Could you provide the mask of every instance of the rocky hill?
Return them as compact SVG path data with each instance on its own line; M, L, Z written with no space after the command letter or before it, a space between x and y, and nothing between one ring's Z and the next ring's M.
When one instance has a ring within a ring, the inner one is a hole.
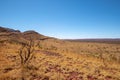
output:
M31 38L35 40L42 40L50 38L50 37L45 36L40 34L39 33L32 30L27 31L23 32L21 32L18 30L16 30L8 28L0 27L0 42L2 42L6 41L11 42L24 43L24 41L26 41L30 39Z
M18 30L16 30L8 28L2 27L0 25L0 32L21 32Z

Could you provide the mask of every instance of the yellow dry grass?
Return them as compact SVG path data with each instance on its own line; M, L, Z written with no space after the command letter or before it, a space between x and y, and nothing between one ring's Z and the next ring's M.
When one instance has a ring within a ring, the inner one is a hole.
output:
M19 44L1 43L0 46L0 80L21 80L21 77L23 73L24 73L25 80L120 80L120 68L119 57L118 57L120 54L120 45L116 44L97 43L71 42L56 40L53 39L49 40L41 41L39 45L35 47L35 53L34 57L25 69L24 72L22 72L20 62L20 58L18 55L18 51L20 47L20 45ZM104 61L103 63L103 59L99 58L99 53L102 53L103 55ZM115 58L116 59L112 59L111 55Z

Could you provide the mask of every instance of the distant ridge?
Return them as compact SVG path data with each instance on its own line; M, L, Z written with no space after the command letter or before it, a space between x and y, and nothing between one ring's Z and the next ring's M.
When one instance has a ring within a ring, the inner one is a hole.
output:
M97 39L65 39L66 41L77 42L94 42L107 43L113 43L120 44L120 38L97 38L99 39L95 38Z
M25 40L29 40L31 38L35 40L40 40L53 39L57 40L57 38L45 36L33 30L29 30L24 32L22 32L18 30L10 29L11 28L1 27L0 25L0 41L9 41L24 42ZM94 42L105 43L109 43L120 44L120 38L100 38L102 39L98 38L98 39L58 39L63 41L64 40L64 41L77 42Z
M35 40L42 40L47 39L51 39L51 38L38 33L38 32L31 30L27 30L29 31L22 32L18 30L10 29L11 28L1 27L0 25L0 42L3 41L1 42L5 41L12 42L22 43L30 39L31 38Z
M2 27L0 25L0 32L21 32L18 30L16 30L8 28Z

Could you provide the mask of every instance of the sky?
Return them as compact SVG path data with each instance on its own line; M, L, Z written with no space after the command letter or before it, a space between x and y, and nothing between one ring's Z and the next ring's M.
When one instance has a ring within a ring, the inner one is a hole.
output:
M72 39L99 38L120 38L120 0L0 0L0 26L6 27L19 30L23 32L27 30L34 30L44 35L58 38L63 39Z

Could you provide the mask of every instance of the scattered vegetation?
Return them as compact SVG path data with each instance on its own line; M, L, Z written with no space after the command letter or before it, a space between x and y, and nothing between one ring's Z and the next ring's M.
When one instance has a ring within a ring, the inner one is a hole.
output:
M97 42L88 42L68 41L51 38L44 38L44 36L41 37L45 39L38 38L39 34L35 33L34 37L30 39L29 38L31 34L33 37L33 35L30 30L29 32L25 32L23 35L22 33L18 36L25 35L25 41L22 37L18 38L21 40L16 39L15 37L11 39L7 36L8 37L4 37L4 36L0 38L0 80L120 80L120 45L112 42L112 44L105 42L106 43L102 42L101 43ZM35 34L38 34L36 38ZM9 41L14 40L11 42Z

